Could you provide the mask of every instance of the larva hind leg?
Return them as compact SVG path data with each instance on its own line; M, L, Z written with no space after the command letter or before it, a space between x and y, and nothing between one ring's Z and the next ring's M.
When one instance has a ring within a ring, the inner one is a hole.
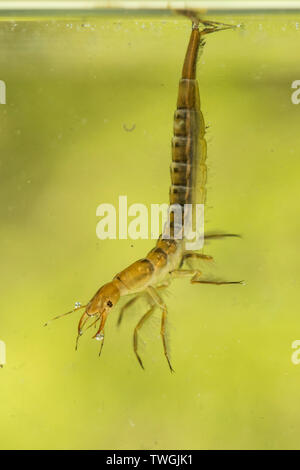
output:
M183 258L186 259L200 259L208 261L212 261L213 259L213 257L212 256L200 253L198 253L191 251L185 251L183 255Z
M204 235L204 241L207 240L214 239L231 238L242 238L241 235L237 234L227 233L208 233Z
M212 261L213 259L213 257L212 256L194 252L192 251L185 251L182 257L180 264L180 269L182 267L184 263L190 260L195 259L206 261ZM189 265L190 267L190 262Z
M213 28L220 29L218 28L227 29L236 28L236 25L231 25L215 21L205 20L199 19L199 22L205 26L211 27Z
M244 284L244 281L223 281L205 280L201 280L196 276L191 279L191 283L194 284L199 283L203 284L222 285L242 284Z
M232 29L236 27L235 25L231 25L214 21L211 21L202 19L198 12L192 10L185 9L181 10L175 10L175 12L184 16L185 16L190 19L195 27L198 27L199 23L206 27L202 32L204 34L213 33L211 32L220 31L226 29Z
M203 284L224 285L239 284L243 284L244 281L227 281L209 280L201 279L201 271L197 270L191 270L193 269L186 270L182 269L184 270L175 270L171 272L172 279L173 278L182 278L189 277L191 278L190 282L193 284L199 283Z

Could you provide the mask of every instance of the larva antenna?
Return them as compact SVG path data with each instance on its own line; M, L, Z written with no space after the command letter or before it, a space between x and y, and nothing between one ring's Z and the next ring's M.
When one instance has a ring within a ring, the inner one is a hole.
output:
M83 308L87 307L88 304L84 305L80 305L80 303L78 302L75 303L75 308L70 311L67 312L63 314L57 316L53 318L44 324L44 326L46 326L51 322L73 313L74 312Z

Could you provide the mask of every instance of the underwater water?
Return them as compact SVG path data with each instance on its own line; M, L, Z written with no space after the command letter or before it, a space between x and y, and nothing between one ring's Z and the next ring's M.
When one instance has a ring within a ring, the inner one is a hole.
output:
M299 305L299 236L300 106L292 103L292 81L299 79L300 14L280 15L218 16L216 20L234 24L242 23L245 27L210 35L198 64L201 106L207 126L208 162L206 230L239 233L243 238L217 240L206 245L204 252L214 257L214 263L201 263L200 269L212 277L230 280L245 280L245 285L216 286L191 285L188 280L174 280L165 297L169 312L169 338L174 375L169 370L161 347L159 314L142 333L141 351L146 371L141 369L132 350L132 331L145 310L144 304L135 305L117 329L118 308L108 317L103 355L98 357L99 343L91 339L92 329L82 336L77 353L74 348L80 311L42 328L47 319L71 309L76 301L86 303L99 287L154 246L154 240L99 240L96 235L96 207L103 202L117 205L119 195L127 195L129 204L136 202L147 204L168 202L172 126L181 69L190 31L189 21L179 17L153 15L135 17L118 14L85 18L6 19L0 22L0 79L6 83L6 104L0 104L1 225L0 340L6 344L6 363L0 371L0 448L25 449L162 449L299 448L300 388L300 364L292 360L292 343L300 338Z

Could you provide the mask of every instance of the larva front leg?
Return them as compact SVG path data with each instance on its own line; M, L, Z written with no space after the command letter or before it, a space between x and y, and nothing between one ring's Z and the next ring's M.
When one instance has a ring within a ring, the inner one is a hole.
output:
M155 306L154 304L143 316L140 320L135 328L134 333L133 340L133 344L134 352L140 365L141 365L142 369L144 369L144 366L140 356L138 352L138 332L141 328L143 325L152 314L154 312Z

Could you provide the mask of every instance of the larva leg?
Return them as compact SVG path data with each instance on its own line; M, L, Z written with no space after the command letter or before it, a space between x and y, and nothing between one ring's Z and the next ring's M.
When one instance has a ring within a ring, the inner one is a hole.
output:
M243 284L243 281L219 281L200 279L202 273L198 270L175 270L171 272L171 277L176 278L191 277L191 282L192 284L197 283L207 284L220 285L241 284Z
M119 327L123 318L123 316L126 310L131 306L138 300L139 296L139 294L131 299L123 306L122 307L120 311L117 323L117 324Z
M173 370L170 360L169 355L167 348L166 335L166 326L167 312L167 308L165 304L157 292L154 288L150 286L147 290L149 294L157 306L162 310L161 333L162 340L163 344L164 353L168 363L171 372L174 372L174 368Z
M182 10L174 10L176 13L181 14L189 18L193 23L198 24L200 23L204 25L209 27L209 29L217 30L224 29L230 29L235 27L235 26L227 24L214 21L205 20L201 19L201 18L198 13L192 10L184 9Z
M198 283L204 284L223 285L239 284L243 284L245 282L243 281L221 281L205 280L201 280L196 277L194 279L194 276L191 280L192 285L193 284Z
M165 281L165 282L157 286L156 285L156 289L157 289L161 290L166 288L169 287L170 283L169 281Z
M208 255L192 252L187 251L183 254L180 265L179 267L181 268L184 263L185 262L192 259L198 259L206 261L212 261L213 259L213 257Z
M237 234L233 234L229 233L230 234L224 233L209 233L204 235L204 240L215 239L227 238L232 237L237 238L241 238L241 235Z
M201 275L201 271L193 269L178 269L180 270L175 270L170 273L172 278L174 279L177 278L184 278L188 277L190 278L194 276L200 277Z
M199 21L205 26L210 26L214 28L216 27L217 28L222 27L222 29L232 28L236 28L236 26L218 22L217 21L201 20Z
M184 251L183 258L186 259L188 258L193 259L200 259L210 261L214 260L212 256L199 253L196 253L192 251L186 251L185 253Z
M174 372L174 370L171 365L168 353L166 339L165 332L166 334L166 322L167 314L167 310L166 308L162 311L161 330L161 335L163 344L164 352L166 358L171 372Z
M134 333L133 340L133 344L134 352L137 358L140 365L141 365L142 369L144 369L144 366L140 356L139 357L138 350L138 332L146 321L151 315L153 312L155 308L155 305L153 305L148 312L146 312L140 320L135 328Z
M143 294L138 294L127 302L121 309L119 315L117 323L118 326L120 326L122 320L124 315L125 311L135 303ZM161 290L167 288L169 285L168 281L156 287L157 289ZM152 302L150 302L150 305L152 305ZM146 297L149 299L149 296Z

